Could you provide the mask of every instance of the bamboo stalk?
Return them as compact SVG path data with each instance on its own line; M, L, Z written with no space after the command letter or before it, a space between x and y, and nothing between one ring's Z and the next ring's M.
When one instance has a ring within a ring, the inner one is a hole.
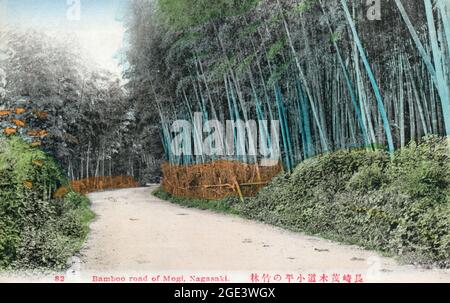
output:
M364 64L377 100L379 112L382 118L388 144L389 151L392 155L395 149L391 132L391 129L385 109L382 96L371 67L369 63L358 34L355 27L353 20L351 16L347 5L346 0L341 0L342 5L349 24L353 33L353 36Z

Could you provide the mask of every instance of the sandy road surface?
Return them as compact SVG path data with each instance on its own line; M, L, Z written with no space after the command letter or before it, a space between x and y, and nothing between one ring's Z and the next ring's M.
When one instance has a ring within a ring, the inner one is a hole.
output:
M355 246L343 245L318 238L287 231L267 225L242 219L238 217L218 214L212 212L185 208L163 201L151 195L154 187L121 190L91 194L92 207L97 217L91 225L91 231L88 240L78 257L71 258L72 267L66 272L61 274L67 282L91 282L96 278L124 277L127 282L138 282L129 278L148 279L150 283L153 278L159 276L177 279L171 282L190 282L191 275L202 276L228 276L232 282L250 282L249 277L251 273L264 273L285 275L294 274L296 278L301 274L306 277L310 274L322 275L351 274L354 278L358 274L362 275L365 282L450 282L450 270L427 270L410 266L401 266L394 259L382 257L375 252L367 251ZM25 273L0 274L0 282L55 282L55 274L41 275Z
M330 241L286 231L281 229L231 216L180 207L154 197L150 194L154 188L140 188L90 194L94 209L98 216L91 226L91 234L81 254L80 271L92 273L169 272L174 274L183 272L222 273L241 273L245 275L252 272L305 273L344 273L362 274L366 281L411 282L450 282L450 271L421 269L410 266L401 266L394 260L354 246L341 245Z

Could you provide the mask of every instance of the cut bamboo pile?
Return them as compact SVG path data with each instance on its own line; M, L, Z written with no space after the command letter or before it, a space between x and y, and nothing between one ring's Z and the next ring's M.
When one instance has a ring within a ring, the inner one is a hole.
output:
M166 192L179 197L206 199L219 199L231 196L237 196L242 197L254 196L278 174L283 170L281 163L274 166L261 166L257 164L247 164L237 161L226 161L222 160L203 164L184 166L165 163L162 165L163 175L162 187Z
M99 191L119 189L132 188L139 187L139 183L131 176L115 176L111 177L94 177L73 181L71 183L71 187L74 191L82 194L86 194ZM54 194L55 198L60 198L64 196L68 191L67 187L62 187Z

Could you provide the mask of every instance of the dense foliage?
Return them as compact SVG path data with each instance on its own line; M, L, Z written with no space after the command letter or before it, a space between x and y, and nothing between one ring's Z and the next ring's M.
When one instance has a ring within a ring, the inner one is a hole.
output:
M159 0L158 3L162 13L168 20L173 27L181 29L200 25L206 22L219 20L225 17L242 14L249 9L260 0L218 0L214 1L204 0L187 0L183 1L173 0Z
M450 133L450 108L448 104L450 83L450 29L448 4L445 0L431 1L383 1L378 12L374 2L339 0L324 1L314 0L274 0L252 1L236 1L170 0L148 1L132 1L128 22L129 48L128 88L138 106L147 109L148 121L162 126L167 159L172 162L189 164L210 159L172 158L167 147L173 137L169 126L176 119L191 120L193 112L202 112L205 118L223 120L280 120L281 126L283 161L286 168L290 169L303 160L321 153L358 146L385 146L390 152L428 134L444 135Z
M211 160L204 157L173 157L168 147L174 135L169 128L176 119L191 120L194 112L201 112L204 118L221 120L280 120L282 159L288 173L277 178L254 199L249 199L242 205L232 199L227 201L232 206L218 206L222 211L239 204L238 211L248 217L293 229L316 234L401 256L413 262L448 266L450 257L449 151L446 141L433 136L421 143L423 136L450 134L450 108L448 104L450 88L450 6L443 0L407 1L403 0L383 1L378 9L373 1L322 0L277 0L243 1L239 7L235 1L172 0L144 1L135 0L131 3L128 25L130 48L128 52L130 67L127 74L129 90L137 105L148 109L148 121L162 125L163 145L167 159L173 163L191 164ZM180 198L172 198L176 203L211 208L211 202L187 202Z
M154 145L158 145L159 136L153 134L144 123L140 123L138 110L128 96L118 76L102 69L89 59L76 42L67 37L61 37L32 30L0 29L0 110L20 107L26 109L26 115L31 115L33 111L45 112L47 117L45 123L36 124L31 122L28 116L24 118L28 124L27 128L37 127L44 128L49 134L42 147L59 162L70 179L80 179L97 176L124 175L131 175L143 182L148 182L152 175L158 175L158 162L153 159L162 157L156 151L152 156L149 150ZM2 117L0 120L1 134L6 127L17 128L8 117Z
M11 268L50 268L57 269L64 268L68 259L81 248L88 231L88 224L93 217L93 213L89 210L89 202L87 198L72 192L68 193L63 199L54 199L53 194L60 185L68 183L59 167L50 157L40 150L32 147L18 138L6 139L0 136L0 269Z
M401 256L406 262L444 266L450 266L450 161L448 140L435 137L430 137L420 144L412 143L394 155L392 160L385 152L349 151L341 151L320 156L306 161L298 166L291 175L280 175L254 199L249 199L238 207L241 214L247 217L295 230L317 235Z

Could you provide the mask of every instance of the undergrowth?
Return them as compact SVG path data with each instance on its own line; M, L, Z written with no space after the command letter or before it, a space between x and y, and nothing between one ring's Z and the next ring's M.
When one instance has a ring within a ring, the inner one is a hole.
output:
M70 192L60 199L53 198L53 193L62 185L68 185L67 181L61 173L60 169L53 159L40 150L32 147L18 138L8 138L0 137L0 270L31 269L51 269L56 270L66 268L67 260L80 249L88 233L88 224L95 217L89 207L89 200L85 197L74 192Z

